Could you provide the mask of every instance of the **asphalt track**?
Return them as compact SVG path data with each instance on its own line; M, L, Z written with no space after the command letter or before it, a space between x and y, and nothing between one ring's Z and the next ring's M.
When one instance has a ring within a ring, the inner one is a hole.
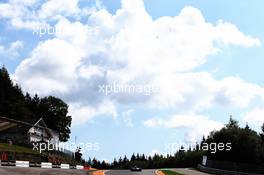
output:
M155 170L143 170L140 172L132 172L129 170L108 170L110 171L106 171L105 175L155 175ZM171 170L182 174L189 175L207 175L209 174L198 171L194 169L186 168L178 168L176 169L169 169Z
M172 169L170 170L175 171L182 174L189 175L209 175L209 174L198 171L194 169L186 168L178 168L176 169Z
M89 175L89 172L84 170L75 170L71 169L66 170L60 169L50 169L32 168L27 168L9 167L1 167L0 165L0 175Z
M32 168L28 168L8 167L1 167L0 165L0 175L88 175L90 174L89 171L81 170L76 170L70 169L72 170L54 169L50 169ZM105 172L105 175L155 175L155 170L143 170L140 172L132 172L129 170L109 170ZM186 175L206 175L208 174L204 173L191 169L185 168L187 169L170 169Z
M129 170L108 170L110 171L106 171L105 174L106 175L155 175L155 170L143 170L140 172L133 172Z

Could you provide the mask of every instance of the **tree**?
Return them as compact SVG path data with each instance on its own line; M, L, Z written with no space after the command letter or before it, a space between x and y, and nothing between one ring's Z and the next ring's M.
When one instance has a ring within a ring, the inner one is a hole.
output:
M100 160L99 162L96 158L93 158L92 162L92 166L96 168L99 168L101 163L100 164Z
M118 164L121 165L122 165L123 161L122 157L120 157L118 161Z
M39 120L39 118L43 118L49 128L55 130L59 132L60 141L67 141L69 138L71 122L72 121L71 116L68 115L68 105L60 99L56 97L51 96L42 98L39 98L37 94L32 98L29 93L23 94L21 89L18 85L13 83L6 68L2 67L0 70L0 116L14 119L27 122L33 124Z
M77 162L81 162L82 158L81 148L79 147L78 146L75 152L75 161Z
M25 103L25 99L21 89L18 85L14 85L12 81L6 68L2 67L0 70L0 116L1 116L14 119L23 120L25 121L27 119L26 117L30 115L30 111L27 108Z
M260 135L262 143L261 141L261 147L260 150L261 148L260 155L261 162L264 162L264 122L261 128L261 132Z
M59 132L60 141L66 141L69 139L71 122L72 120L71 116L68 115L68 105L60 99L52 96L48 96L50 97L45 97L41 99L39 105L39 109L37 110L37 114L44 119L44 120L48 126L50 128Z
M116 168L118 165L118 163L115 157L114 160L112 164L113 168Z
M240 128L237 121L233 119L230 117L229 123L223 128L221 130L212 132L206 141L209 144L214 143L218 144L219 143L231 143L231 150L219 151L213 154L210 151L207 153L209 158L215 160L229 161L236 162L250 163L254 164L258 162L259 160L260 144L261 140L258 134L247 125L245 128Z
M136 159L136 157L134 153L133 153L131 157L131 161L134 162Z
M92 165L92 161L90 156L87 162L85 162L89 165Z
M261 138L263 143L264 143L264 122L261 128L262 133L260 133Z
M235 120L231 117L233 116L231 114L229 121L229 122L230 123L226 124L226 128L230 129L239 128L238 123L239 122Z
M101 169L107 169L108 165L109 164L105 162L107 161L103 160L101 164Z

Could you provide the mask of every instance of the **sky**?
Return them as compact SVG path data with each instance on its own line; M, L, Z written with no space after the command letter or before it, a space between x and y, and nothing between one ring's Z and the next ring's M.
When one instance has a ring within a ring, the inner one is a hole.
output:
M247 124L258 132L264 120L264 83L263 79L264 51L263 47L264 35L264 13L262 9L264 2L260 0L249 1L227 0L220 1L198 0L120 0L0 0L0 64L5 66L11 74L13 81L19 84L25 92L32 94L37 93L41 96L53 95L59 97L69 104L69 113L73 118L71 138L68 143L75 143L83 145L84 157L96 157L102 160L111 161L115 157L137 153L143 153L147 155L171 153L175 152L180 144L196 143L212 131L221 129L228 121L231 114L243 126Z

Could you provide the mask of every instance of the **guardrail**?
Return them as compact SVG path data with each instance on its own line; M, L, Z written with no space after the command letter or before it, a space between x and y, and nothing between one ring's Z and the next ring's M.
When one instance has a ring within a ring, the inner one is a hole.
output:
M41 168L52 168L52 163L48 162L41 162Z
M14 166L24 168L34 167L45 168L54 168L69 169L86 170L90 169L90 168L82 166L83 165L70 166L72 165L67 164L53 165L52 163L48 162L35 163L31 163L28 161L1 161L0 159L0 166Z
M28 168L29 166L29 161L16 161L15 164L16 167L21 167Z
M76 165L76 169L81 169L79 170L84 169L84 166L80 165Z
M250 173L240 172L225 170L218 169L206 167L202 165L199 164L197 168L201 171L204 172L212 174L221 175L264 175L262 174L258 174Z
M61 164L60 168L63 169L70 169L70 165L68 164Z

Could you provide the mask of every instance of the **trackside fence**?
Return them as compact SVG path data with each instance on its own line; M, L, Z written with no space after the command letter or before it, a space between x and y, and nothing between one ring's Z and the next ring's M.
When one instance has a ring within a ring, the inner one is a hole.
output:
M253 173L260 174L264 174L264 164L252 164L236 162L223 161L213 160L207 160L207 161L205 166L211 168L227 170L231 171L242 172Z
M89 170L90 168L91 167L86 167L81 165L71 166L70 164L66 164L54 165L53 164L49 162L33 163L32 163L28 161L1 161L0 159L0 166L9 166L25 168L33 167L46 168L46 169L53 168L70 169L85 170Z
M199 164L197 168L201 171L206 173L220 175L264 175L262 174L250 173L235 171L226 170L213 168L207 167Z

